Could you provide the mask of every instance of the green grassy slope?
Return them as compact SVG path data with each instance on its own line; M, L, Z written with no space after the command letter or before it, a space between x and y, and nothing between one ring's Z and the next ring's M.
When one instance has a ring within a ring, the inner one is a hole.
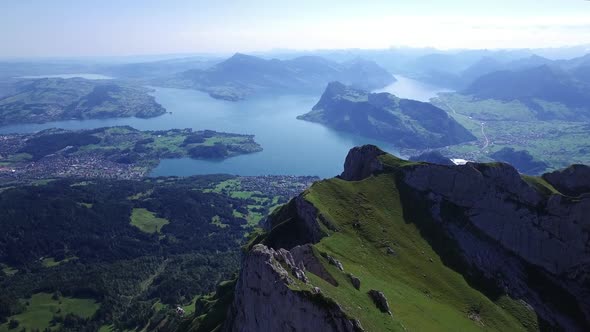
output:
M30 299L20 300L27 305L24 312L11 318L19 321L19 327L15 330L19 331L23 328L29 329L43 329L50 325L50 322L54 316L65 316L70 313L83 318L90 318L99 309L100 305L91 299L83 299L66 297L62 297L57 300L52 298L52 294L44 293L39 293L32 296ZM8 323L0 325L0 331L9 331Z
M131 219L130 223L138 228L142 231L148 233L153 233L160 232L161 228L165 225L169 223L169 221L165 219L156 217L153 212L147 210L143 208L134 208L132 211Z
M519 302L504 296L496 296L492 299L470 285L461 274L446 266L437 252L422 234L417 224L404 218L403 192L397 188L395 172L385 172L361 181L351 182L338 179L331 179L316 183L305 194L304 198L318 208L323 216L339 229L314 245L318 252L326 253L342 262L344 269L343 273L320 256L321 261L338 282L338 286L334 286L308 272L313 285L321 288L323 294L339 303L348 315L359 319L366 331L527 331L539 330L536 315ZM372 289L383 291L389 302L393 317L379 311L366 293ZM360 291L353 287L346 273L351 273L361 280ZM384 162L391 166L401 166L400 161L384 155ZM388 246L395 251L395 255L387 253Z

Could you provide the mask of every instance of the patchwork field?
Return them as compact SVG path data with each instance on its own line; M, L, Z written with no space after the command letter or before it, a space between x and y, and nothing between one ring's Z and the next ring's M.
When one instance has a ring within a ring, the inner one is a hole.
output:
M142 231L148 233L159 233L163 226L169 223L168 219L160 218L156 217L154 213L143 208L134 208L132 212L131 219L131 225L138 227Z
M574 163L590 164L590 125L584 122L566 121L557 119L541 120L533 109L518 101L506 102L495 100L477 100L470 97L457 94L443 94L432 100L435 105L445 110L460 123L468 129L478 138L477 142L455 145L440 150L449 157L484 162L493 160L492 154L504 148L510 148L527 151L536 159L548 164L546 171L562 168ZM563 111L563 106L550 104L544 107L557 113Z
M10 329L10 322L0 325L0 332L16 330L19 331L23 329L30 330L37 329L42 330L49 326L51 330L55 329L60 326L59 318L53 319L60 316L62 319L67 315L72 314L82 318L91 318L99 308L100 304L91 299L86 299L63 297L57 297L51 294L45 293L34 294L30 299L23 299L19 300L25 305L25 312L12 317L10 321L18 321L18 327ZM55 323L51 322L55 319Z

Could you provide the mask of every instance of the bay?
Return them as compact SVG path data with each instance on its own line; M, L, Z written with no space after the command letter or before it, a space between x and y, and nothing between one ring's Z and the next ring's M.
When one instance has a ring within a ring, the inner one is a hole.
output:
M255 135L255 140L263 146L264 151L221 160L165 159L152 171L151 176L184 176L202 174L225 173L239 175L315 175L325 178L335 176L342 171L345 157L350 148L364 144L376 144L386 151L399 155L398 149L392 144L340 132L327 128L320 124L297 120L296 116L309 112L318 99L320 95L279 95L254 97L243 101L235 102L216 100L204 93L194 90L162 88L154 87L153 95L170 113L152 119L125 118L59 121L41 124L25 124L0 127L0 133L28 133L50 128L79 129L89 129L98 127L127 125L142 130L155 130L175 128L191 128L195 130L208 129L218 131ZM388 86L389 91L397 91L397 96L412 98L434 96L441 89L431 88L416 81L398 77L397 85Z

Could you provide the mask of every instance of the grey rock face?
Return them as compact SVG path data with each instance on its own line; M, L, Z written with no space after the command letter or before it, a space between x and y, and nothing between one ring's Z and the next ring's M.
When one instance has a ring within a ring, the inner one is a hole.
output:
M294 260L298 266L302 266L308 271L318 276L324 280L335 286L338 285L337 281L333 278L313 253L312 245L307 244L306 245L298 246L290 250L291 253Z
M358 290L360 290L361 283L360 279L349 273L348 275L353 286L354 287Z
M382 169L383 166L377 157L386 153L373 145L366 145L351 149L346 158L343 172L340 176L342 179L350 181L356 181L361 180L369 176L373 173Z
M408 159L410 161L426 162L436 164L442 165L453 166L455 165L450 159L442 155L440 152L436 151L431 151L429 152L425 152L419 155L413 156Z
M440 205L443 201L451 203L465 211L465 217L481 231L530 263L541 267L555 274L561 274L581 264L590 264L590 248L587 244L590 237L586 231L590 226L590 198L574 200L556 194L546 200L522 179L516 170L509 165L487 166L479 164L468 164L451 168L434 165L418 166L406 172L404 182L418 191L429 193L433 206L433 215L441 219Z
M305 293L291 290L288 286L295 282L281 263L285 264L294 263L292 256L285 250L279 252L259 244L254 246L244 260L238 283L237 282L234 301L227 320L222 331L242 332L263 331L343 331L358 332L363 330L358 321L348 318L337 304L324 301L311 300L311 296L322 296L321 291Z
M590 193L590 167L585 165L581 165L573 165L563 170L556 171L551 173L544 174L543 178L561 192L567 195L578 196L584 193Z
M280 263L284 263L290 270L293 275L299 280L305 283L310 282L305 274L305 269L303 265L296 265L293 257L290 252L282 248L277 251L273 252L274 258Z
M301 196L295 197L295 202L298 216L304 221L305 228L308 230L309 234L307 238L313 243L319 242L324 236L323 232L322 232L317 220L318 216L318 212L316 207L315 207Z
M369 290L368 294L374 302L378 309L383 312L392 315L388 302L385 296L381 291L375 290Z
M336 259L329 255L325 255L326 258L330 264L336 266L340 271L344 271L344 269L342 263Z
M587 282L590 268L590 237L587 231L590 227L590 195L583 195L575 199L559 195L544 196L524 181L515 169L506 164L485 165L469 163L463 166L420 165L404 169L404 183L422 198L429 201L431 217L441 224L461 248L466 259L490 278L498 279L498 275L502 275L504 287L517 296L526 299L544 319L574 331L583 329L568 318L560 315L555 308L551 309L527 283L527 267L524 263L537 267L539 275L543 275L576 298L586 320L590 322L589 290L583 286ZM464 227L465 222L474 228L476 232Z
M386 249L387 254L394 256L397 254L394 249L388 246Z

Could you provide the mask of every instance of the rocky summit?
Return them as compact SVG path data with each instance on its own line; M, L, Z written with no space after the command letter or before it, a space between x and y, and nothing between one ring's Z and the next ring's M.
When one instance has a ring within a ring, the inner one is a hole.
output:
M197 312L189 327L185 325L184 330L205 331L205 325L224 331L544 331L550 330L587 331L590 327L588 230L590 226L590 193L584 184L589 167L577 165L563 171L535 177L521 175L510 165L501 163L481 164L477 163L455 166L406 161L385 153L374 146L368 145L352 149L346 159L345 169L339 177L318 182L272 214L265 223L266 231L253 239L244 255L241 271L233 287L233 300L215 310ZM210 324L213 315L217 317L216 324Z

